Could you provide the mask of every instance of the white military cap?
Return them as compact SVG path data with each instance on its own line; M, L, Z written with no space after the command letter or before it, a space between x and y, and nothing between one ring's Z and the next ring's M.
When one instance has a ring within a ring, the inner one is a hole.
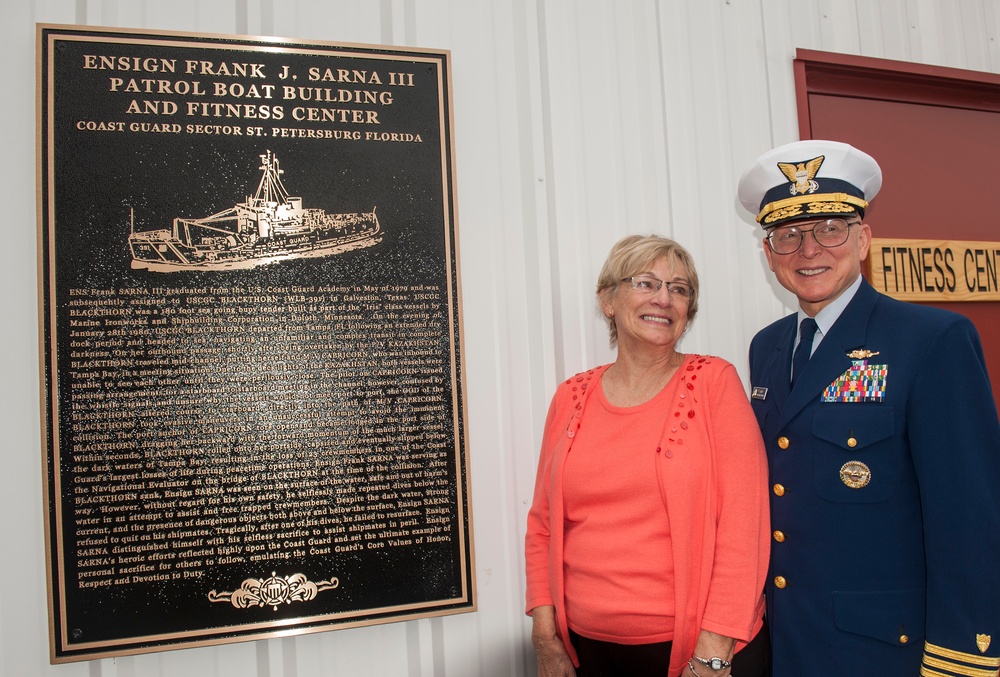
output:
M738 185L738 195L741 203L765 229L793 220L860 213L863 217L864 211L881 187L882 175L880 167L871 156L845 143L826 140L803 140L784 145L762 154L742 176Z

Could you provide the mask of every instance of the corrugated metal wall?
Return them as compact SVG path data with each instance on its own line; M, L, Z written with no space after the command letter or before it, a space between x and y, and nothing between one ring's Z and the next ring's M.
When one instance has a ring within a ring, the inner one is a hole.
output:
M377 0L7 0L0 12L0 44L3 213L2 316L2 463L0 474L0 677L39 675L122 677L251 675L255 677L380 676L498 676L535 674L523 599L522 537L545 410L555 383L579 370L613 359L592 299L596 274L610 245L624 234L656 232L674 237L694 252L703 284L702 311L681 348L726 357L746 373L745 348L755 330L790 310L788 298L769 278L756 230L737 215L734 185L744 166L762 150L798 138L791 59L798 47L1000 73L1000 0ZM55 666L48 664L39 410L34 121L36 22L97 25L443 48L452 51L470 450L479 605L478 613L262 641Z

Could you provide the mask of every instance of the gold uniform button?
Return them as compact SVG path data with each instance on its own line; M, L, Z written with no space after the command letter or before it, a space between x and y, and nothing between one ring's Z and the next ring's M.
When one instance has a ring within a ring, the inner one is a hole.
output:
M785 488L780 484L775 484L773 487L773 491L775 495L779 496L783 496L785 492Z
M784 450L788 449L790 445L790 440L786 437L783 436L778 438L777 442L780 449Z
M852 448L856 447L858 442L857 442L856 438L852 437L850 437L847 441L847 443L848 447Z
M899 640L900 644L904 644L908 643L909 639L907 635L904 634L899 637Z
M786 579L782 576L776 576L774 579L774 584L777 588L782 589L786 587L787 583Z
M784 542L785 536L783 532L779 530L775 530L773 533L773 537L776 542Z

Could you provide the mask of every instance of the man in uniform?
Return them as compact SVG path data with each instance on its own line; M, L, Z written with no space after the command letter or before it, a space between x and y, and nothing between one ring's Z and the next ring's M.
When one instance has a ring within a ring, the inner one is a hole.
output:
M759 331L749 348L751 399L767 448L771 485L772 557L766 591L774 677L996 676L1000 665L1000 426L978 334L969 320L955 313L895 300L877 292L860 274L872 240L864 211L881 186L882 173L874 158L844 143L812 140L789 144L765 153L743 174L738 187L740 201L765 230L764 253L779 283L798 297L799 310Z

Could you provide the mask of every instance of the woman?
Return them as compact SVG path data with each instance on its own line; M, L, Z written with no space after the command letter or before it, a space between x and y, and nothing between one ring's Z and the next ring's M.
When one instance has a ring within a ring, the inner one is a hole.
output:
M768 563L769 529L765 456L759 430L735 368L720 358L678 353L676 345L697 313L698 279L691 256L677 242L657 236L630 236L614 245L597 281L597 297L618 353L615 362L572 377L558 388L549 408L526 539L527 611L533 618L532 636L541 677L636 675L764 677L769 654L763 623L763 587Z

